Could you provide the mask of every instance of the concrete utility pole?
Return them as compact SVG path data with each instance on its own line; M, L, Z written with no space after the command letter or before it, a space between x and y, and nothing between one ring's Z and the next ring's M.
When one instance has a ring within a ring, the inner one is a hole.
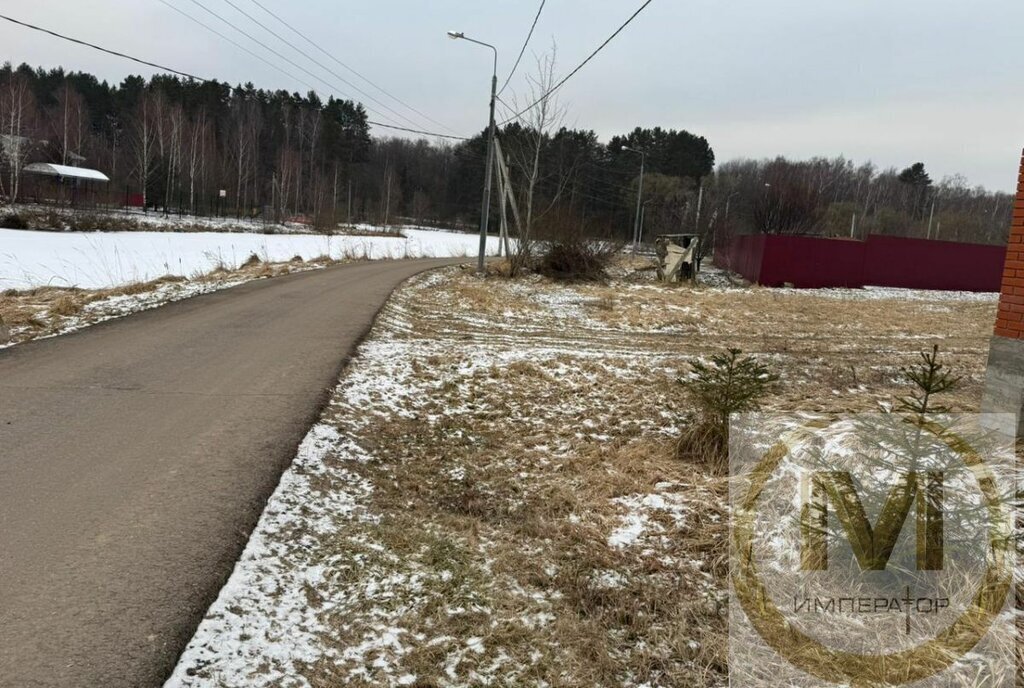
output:
M638 193L636 213L633 238L633 252L635 256L639 246L642 206L643 188L646 154L644 151L624 146L622 150L639 154L641 157L641 163L638 187Z
M450 31L446 34L453 40L462 39L491 49L494 54L494 65L491 86L491 92L489 108L488 143L484 191L481 214L480 239L478 261L478 272L484 275L489 214L491 198L494 157L494 145L496 129L495 114L497 83L497 64L498 56L496 48L492 45L466 36L463 32Z
M935 207L936 201L935 197L933 196L931 207L928 227L927 238L930 239L932 238L932 231L935 211Z
M642 230L646 212L646 204L643 204L641 211L639 236L643 237L642 236Z
M643 238L646 214L646 207L653 201L649 201L643 202L642 207L638 235L637 244L642 243Z
M700 220L702 211L704 191L702 179L699 183L699 190L696 210L695 219L695 233L700 233Z

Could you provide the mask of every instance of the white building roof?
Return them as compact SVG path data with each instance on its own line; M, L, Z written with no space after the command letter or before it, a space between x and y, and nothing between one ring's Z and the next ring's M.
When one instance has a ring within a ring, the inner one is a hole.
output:
M25 172L40 174L45 175L89 180L105 182L109 182L109 178L104 174L97 170L60 165L48 163L33 163L24 167Z

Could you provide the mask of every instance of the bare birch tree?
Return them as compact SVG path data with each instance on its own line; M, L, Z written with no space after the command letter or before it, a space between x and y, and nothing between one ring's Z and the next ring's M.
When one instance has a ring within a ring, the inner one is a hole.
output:
M61 164L68 165L73 162L75 155L82 155L83 144L88 117L84 99L71 85L66 78L56 94L56 103L51 118L51 127L60 145Z
M165 188L165 210L169 209L173 202L174 195L180 188L180 178L183 167L182 153L185 124L185 117L181 105L174 104L170 109L168 116L168 132L167 161L166 165L167 173Z
M13 71L0 87L0 125L3 133L0 150L8 169L7 199L10 204L16 203L20 190L21 173L33 146L32 136L35 117L35 100L28 81L22 74Z
M542 155L554 132L561 127L567 111L551 91L556 83L557 46L553 45L549 52L537 58L535 73L528 77L527 102L533 104L518 120L522 127L522 132L505 146L511 164L512 182L520 211L517 240L512 243L509 258L512 276L527 268L534 259L537 238L536 222L556 205L569 179L569 175L559 174L555 184L555 190L542 209L537 188L544 177L542 169Z
M158 106L152 92L147 91L141 98L132 125L132 140L134 163L134 173L141 188L143 211L148 207L148 186L153 170L156 151L158 111Z
M194 214L196 210L196 181L204 174L206 163L206 143L209 127L205 107L196 114L190 124L187 136L187 155L186 166L189 188L189 204L190 212Z
M236 215L240 214L247 200L249 184L255 174L257 149L259 144L259 133L262 122L256 104L242 94L236 94L232 102L230 145L230 153L236 184L236 194L235 203Z

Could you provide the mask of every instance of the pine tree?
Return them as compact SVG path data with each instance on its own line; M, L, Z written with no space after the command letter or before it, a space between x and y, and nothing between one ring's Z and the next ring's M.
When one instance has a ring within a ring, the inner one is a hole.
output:
M727 457L729 422L732 414L758 411L762 399L772 390L780 378L766 366L751 356L743 356L740 349L730 348L725 352L712 355L709 365L698 360L692 364L692 377L678 380L687 390L698 410L697 421L683 431L677 449L677 455L686 458L693 458L722 467Z
M901 374L917 388L908 395L897 398L897 410L913 415L920 420L929 414L941 414L950 412L950 407L934 402L933 397L951 390L959 383L961 377L953 376L939 360L939 348L936 344L930 352L921 352L921 361L911 366L901 368Z
M917 162L912 165L901 172L897 178L900 182L914 186L931 186L932 182L930 175L926 172L924 163Z

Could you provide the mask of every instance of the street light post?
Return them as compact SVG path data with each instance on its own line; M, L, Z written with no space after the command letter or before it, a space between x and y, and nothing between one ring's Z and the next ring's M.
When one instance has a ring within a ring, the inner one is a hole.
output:
M485 259L491 200L494 157L495 153L494 148L496 129L495 117L497 76L497 50L493 45L467 37L463 32L449 31L447 35L454 40L462 39L491 49L494 54L494 65L491 86L491 92L489 108L488 143L483 201L482 200L480 237L478 263L478 273L485 274Z
M641 157L640 178L639 176L637 205L634 229L633 242L633 254L635 255L638 249L641 221L642 207L643 187L645 166L646 154L644 151L623 146L622 150L639 154Z
M647 206L651 204L653 200L649 200L642 203L642 208L638 235L638 239L637 244L642 243L644 232L645 223L646 215L646 210Z

